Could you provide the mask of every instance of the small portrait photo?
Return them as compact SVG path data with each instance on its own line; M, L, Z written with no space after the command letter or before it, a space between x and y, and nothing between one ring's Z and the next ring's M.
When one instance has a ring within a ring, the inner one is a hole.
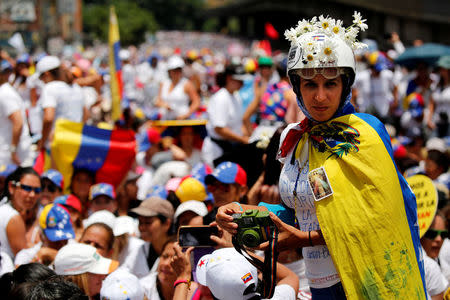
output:
M315 201L319 201L333 194L333 192L327 176L325 171L323 167L320 167L309 172L308 175L308 179L309 185L313 194Z

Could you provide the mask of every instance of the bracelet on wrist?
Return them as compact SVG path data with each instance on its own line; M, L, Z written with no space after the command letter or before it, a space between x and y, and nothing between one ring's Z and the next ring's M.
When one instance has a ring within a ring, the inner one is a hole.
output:
M310 247L314 247L313 242L312 244L311 231L308 231L308 235Z
M13 145L10 146L10 151L11 153L15 153L17 150L17 146Z
M243 211L242 205L238 202L236 201L234 202L232 202L238 205L241 211Z
M191 284L191 280L189 279L185 280L187 279L179 279L181 280L176 280L174 283L174 288L175 288L180 284L184 283L187 284L188 290L190 289Z

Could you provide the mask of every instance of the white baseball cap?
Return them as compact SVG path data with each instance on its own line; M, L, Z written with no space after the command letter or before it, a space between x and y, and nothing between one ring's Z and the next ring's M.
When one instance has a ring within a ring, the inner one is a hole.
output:
M257 269L233 248L222 248L202 257L197 263L196 272L196 278L199 283L208 287L216 298L223 300L249 299L257 294L256 289L258 282Z
M100 291L100 299L111 300L140 300L144 299L144 290L140 283L138 278L134 275L129 272L124 268L119 268L113 272L105 278L102 283L102 287Z
M174 215L174 219L176 219L183 213L189 211L191 211L195 213L200 216L204 217L208 212L206 205L203 202L195 200L190 200L182 203L178 206L176 210Z
M85 273L89 273L105 275L110 273L117 269L120 262L106 258L97 253L97 249L89 245L78 243L70 243L60 249L55 257L54 264L55 272L59 275L77 275Z
M432 138L430 138L426 143L426 148L428 151L432 150L436 150L442 153L446 153L447 148L444 140L440 138L434 137Z
M95 223L102 223L108 226L112 229L114 228L114 225L116 218L112 213L106 210L102 210L95 212L87 218L87 219L83 221L83 226L86 228Z
M115 219L113 230L114 234L114 236L119 236L124 234L127 233L132 236L139 236L138 222L134 219L128 216L120 216Z
M123 49L119 51L119 56L120 60L129 60L131 56L131 55L130 51L126 49Z
M36 72L38 76L39 76L46 72L57 68L60 67L61 63L60 59L58 57L54 56L46 56L39 60L39 61L36 66Z
M184 60L179 56L170 56L167 63L167 70L172 70L180 68L183 68L185 65Z

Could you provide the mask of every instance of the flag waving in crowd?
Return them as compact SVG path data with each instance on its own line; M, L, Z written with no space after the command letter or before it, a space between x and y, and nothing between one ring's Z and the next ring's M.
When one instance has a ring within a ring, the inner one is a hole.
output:
M69 121L65 120L59 120L56 124L55 136L52 145L51 153L57 167L61 171L67 183L69 182L74 169L86 169L96 174L96 182L101 182L110 183L117 186L128 172L135 158L135 151L136 145L134 133L132 131L119 129L113 130L108 130Z
M112 102L112 119L115 121L119 119L121 115L121 103L123 96L123 90L122 73L121 62L119 58L120 44L119 28L114 6L110 6L109 31L109 66L111 81L110 85Z

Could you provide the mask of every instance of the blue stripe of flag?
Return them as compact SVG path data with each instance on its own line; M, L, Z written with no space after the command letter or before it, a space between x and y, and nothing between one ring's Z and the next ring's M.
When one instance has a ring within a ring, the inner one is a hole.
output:
M82 136L80 148L77 156L73 162L74 168L79 168L86 169L90 171L95 172L102 167L104 163L109 150L110 144L111 131L91 126L84 126L82 132Z
M114 58L115 68L116 71L120 71L121 69L121 62L119 58L120 45L120 41L116 41L113 45Z

